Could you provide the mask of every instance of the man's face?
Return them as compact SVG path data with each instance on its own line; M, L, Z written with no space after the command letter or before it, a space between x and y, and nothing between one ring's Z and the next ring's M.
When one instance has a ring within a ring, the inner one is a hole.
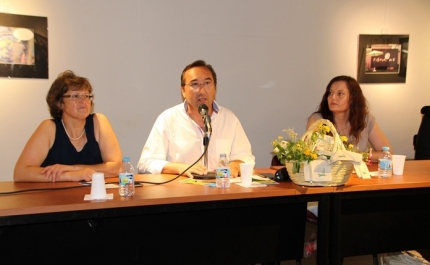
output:
M206 104L211 110L212 104L215 98L216 92L216 86L211 71L205 67L198 66L190 69L185 72L183 76L185 84L181 89L182 95L188 103L191 110L198 110L198 106L202 104Z

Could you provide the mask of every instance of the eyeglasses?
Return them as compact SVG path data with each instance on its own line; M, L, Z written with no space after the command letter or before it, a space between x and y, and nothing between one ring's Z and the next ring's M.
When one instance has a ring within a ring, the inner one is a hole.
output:
M213 82L208 80L209 81L206 81L202 83L194 82L192 82L188 84L185 84L190 87L194 90L198 90L199 89L203 86L206 90L210 90L212 88L213 84Z
M61 96L64 98L69 98L73 101L78 101L83 100L88 101L92 101L94 96L90 94L74 94L70 95L65 95Z

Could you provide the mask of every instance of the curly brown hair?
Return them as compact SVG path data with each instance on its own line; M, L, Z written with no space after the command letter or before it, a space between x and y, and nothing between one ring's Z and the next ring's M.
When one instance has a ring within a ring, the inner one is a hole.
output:
M360 138L360 134L364 129L366 125L366 118L369 112L368 109L367 101L363 94L362 90L358 82L353 78L349 76L341 75L342 76L337 76L332 79L327 86L321 102L318 109L315 113L319 113L322 117L322 118L330 120L335 125L334 118L332 111L330 111L328 103L328 97L330 93L330 89L333 83L341 81L345 82L350 94L349 103L349 115L348 120L351 126L350 130L350 134L355 138L355 145L359 142Z
M58 75L56 79L51 86L47 94L46 99L49 109L50 115L54 118L61 118L63 111L60 106L63 101L63 95L70 89L76 91L84 89L88 89L89 93L91 94L93 90L92 86L87 78L78 76L74 74L74 72L70 70L66 70Z

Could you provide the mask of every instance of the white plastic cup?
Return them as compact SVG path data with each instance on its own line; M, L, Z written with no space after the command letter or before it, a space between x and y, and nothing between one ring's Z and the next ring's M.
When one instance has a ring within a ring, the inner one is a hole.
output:
M403 175L404 165L406 157L405 155L392 155L393 169L393 174L396 175Z
M93 173L92 177L91 192L91 198L94 199L105 199L107 195L106 192L105 181L104 177L104 173L102 173L96 172L98 173Z
M253 163L240 163L241 179L241 181L242 185L247 186L251 186L252 180L253 171L254 165Z

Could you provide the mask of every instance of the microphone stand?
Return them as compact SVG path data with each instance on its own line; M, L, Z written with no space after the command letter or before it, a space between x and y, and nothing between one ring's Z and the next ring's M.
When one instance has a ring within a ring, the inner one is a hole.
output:
M203 144L205 153L204 156L204 165L207 169L208 167L208 153L207 151L210 139L211 130L212 128L209 129L207 125L206 118L205 116L204 120L205 128L204 133Z

